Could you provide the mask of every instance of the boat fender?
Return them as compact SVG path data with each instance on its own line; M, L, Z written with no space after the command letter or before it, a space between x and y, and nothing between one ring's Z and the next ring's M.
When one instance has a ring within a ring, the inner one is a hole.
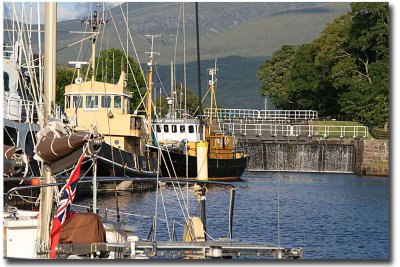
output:
M40 185L41 183L40 179L38 178L32 178L31 181L31 185Z

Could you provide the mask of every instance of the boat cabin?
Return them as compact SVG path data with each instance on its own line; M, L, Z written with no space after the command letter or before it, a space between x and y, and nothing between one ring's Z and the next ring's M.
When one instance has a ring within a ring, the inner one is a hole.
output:
M83 82L79 79L76 79L75 83L65 87L65 91L64 112L71 124L77 130L83 130L90 131L94 125L97 127L98 132L105 136L104 141L113 146L131 153L143 154L145 149L145 142L141 142L140 138L146 139L147 133L144 120L144 116L130 114L130 110L131 92L124 86L125 80L125 74L122 70L120 81L116 84L100 82L94 80Z
M199 124L198 120L194 119L183 119L165 118L160 119L153 120L154 128L155 126L156 139L159 144L171 144L178 143L183 141L192 142L200 142Z

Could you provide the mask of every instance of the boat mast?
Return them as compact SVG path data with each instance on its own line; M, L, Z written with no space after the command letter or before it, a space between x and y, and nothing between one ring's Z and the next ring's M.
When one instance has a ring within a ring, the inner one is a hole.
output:
M54 109L55 101L56 75L56 25L57 19L56 2L44 2L45 12L45 44L44 67L44 95L45 101L43 118L41 122L41 127L43 128L47 125L48 119L51 115ZM38 251L44 252L48 252L50 238L49 237L50 232L49 230L51 217L51 213L53 201L53 187L43 187L41 190L41 200L39 220L40 220L39 227L39 234ZM52 182L52 172L50 167L45 163L43 173L43 183L47 184ZM46 258L48 253L44 254Z
M198 4L196 1L195 6L196 28L197 51L197 69L198 89L198 101L199 111L198 115L199 119L199 128L200 140L203 140L202 121L202 115L201 88L200 66L200 56L199 37L199 32L198 13Z
M55 110L55 99L56 77L56 18L56 3L49 3L45 2L45 45L44 68L44 96L45 100L44 107L44 117L42 120L41 127L43 128L47 125L47 121L53 110Z
M211 76L211 80L209 81L210 87L210 98L211 96L210 103L210 131L213 131L213 105L215 102L215 108L217 112L216 98L215 95L215 88L216 76L217 72L216 63L214 68L212 68L208 69L208 74Z
M160 37L159 33L156 35L146 35L146 37L151 37L151 50L150 52L146 52L146 54L149 54L149 59L147 71L147 97L146 112L148 119L148 127L149 133L148 140L148 144L152 144L152 89L153 85L152 78L152 72L154 55L161 55L157 52L154 52L154 38Z

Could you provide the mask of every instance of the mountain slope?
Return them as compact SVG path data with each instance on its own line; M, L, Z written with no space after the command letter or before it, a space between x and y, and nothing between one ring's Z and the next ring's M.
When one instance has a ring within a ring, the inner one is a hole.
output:
M264 109L263 100L259 94L259 85L256 75L257 68L275 51L285 44L290 44L294 45L308 42L317 37L328 22L350 10L349 3L317 2L308 3L258 2L208 3L202 1L199 5L200 37L200 47L202 63L203 94L206 90L207 79L206 74L206 68L214 66L214 59L218 57L219 79L217 91L218 103L224 107ZM169 87L169 62L174 60L175 42L181 3L131 2L128 7L129 11L128 17L129 27L139 60L142 64L148 60L145 52L151 50L146 34L161 34L162 41L156 39L155 50L161 53L155 58L163 85ZM85 31L85 24L81 25L80 19L57 23L57 63L66 64L70 61L90 61L90 39L76 45L67 47L82 38L82 34L70 33L70 31ZM112 9L107 18L109 20L98 42L97 49L101 50L126 46L126 27L121 9L126 13L126 3ZM194 10L194 3L185 3L186 55L188 87L197 92L195 23ZM179 27L176 63L181 64L183 59L182 22ZM183 81L182 74L182 65L178 65L177 70L178 81ZM129 54L137 60L132 43L129 47ZM37 38L34 33L33 39Z
M266 59L261 57L247 58L237 56L217 58L217 68L218 68L216 93L218 106L230 108L240 108L263 109L263 105L264 99L260 96L259 89L259 83L256 77L256 71L259 65L265 62ZM198 86L197 83L197 62L191 62L187 64L187 86L197 95ZM208 84L207 69L215 66L215 60L201 60L202 95L204 96L208 89ZM170 95L170 66L158 65L157 70L165 90ZM180 63L176 68L177 76L176 74L177 83L183 83L183 67ZM156 87L162 86L157 77L154 82ZM210 96L208 95L205 100L206 103L209 103Z
M262 57L269 56L283 44L297 44L310 41L322 31L326 23L350 9L348 3L239 3L199 3L200 41L201 55L202 59L211 59L217 57L237 56L248 57ZM146 62L145 51L149 51L150 47L146 34L161 34L162 42L158 39L154 49L162 54L157 59L160 64L168 64L174 57L176 33L177 31L180 3L129 3L128 21L134 44L141 62ZM58 46L62 49L58 54L58 63L65 63L70 60L77 60L80 45L76 45L69 48L64 47L82 38L82 34L72 34L68 31L82 31L86 28L77 20L64 22L58 23ZM126 45L126 29L121 9L125 12L126 8L124 4L111 10L112 16L108 15L108 23L102 38L101 49L113 48L120 48ZM193 3L185 3L186 61L187 62L196 60L196 51L194 7ZM177 55L177 62L182 64L183 58L182 23L180 23L178 36ZM84 50L90 45L86 41L79 60L88 60L90 54ZM133 48L131 43L128 51L133 55Z

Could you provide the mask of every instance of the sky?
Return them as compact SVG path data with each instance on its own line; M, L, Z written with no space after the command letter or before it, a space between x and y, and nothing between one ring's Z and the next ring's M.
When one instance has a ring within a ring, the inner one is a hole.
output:
M57 22L76 19L87 17L89 15L91 8L93 9L97 3L102 4L101 10L105 3L111 8L121 4L123 2L57 2ZM39 18L41 23L43 24L44 18L44 6L43 2L38 3L36 2L10 2L6 1L4 4L4 16L8 18L12 18L14 11L13 11L15 6L15 13L20 19L24 15L28 23L32 18L32 23L37 25L38 19L38 11L40 15ZM24 12L20 11L24 9Z

